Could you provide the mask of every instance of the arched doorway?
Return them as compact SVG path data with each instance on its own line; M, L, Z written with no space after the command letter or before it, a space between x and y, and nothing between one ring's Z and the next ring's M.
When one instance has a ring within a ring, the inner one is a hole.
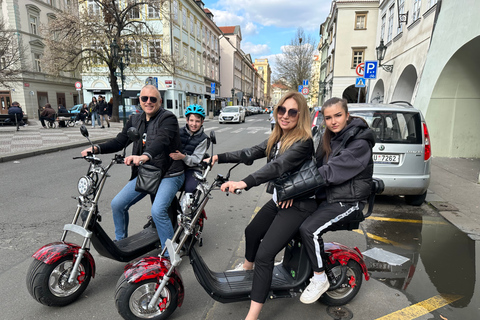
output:
M382 79L379 79L375 84L375 85L371 93L370 103L383 103L384 101L384 83Z
M418 76L415 67L412 65L408 65L404 70L399 78L390 102L395 101L403 101L412 102L413 93L416 85Z
M355 85L351 85L344 90L342 94L342 98L347 100L348 103L357 103L357 102L361 103L365 103L366 99L366 94L365 88L356 88ZM359 96L359 90L360 92L360 99Z
M434 155L452 157L480 157L480 144L478 143L480 135L480 127L477 122L480 117L480 63L478 63L478 52L480 52L480 36L477 36L457 50L444 67L436 83L430 99L426 115L426 119L430 133Z

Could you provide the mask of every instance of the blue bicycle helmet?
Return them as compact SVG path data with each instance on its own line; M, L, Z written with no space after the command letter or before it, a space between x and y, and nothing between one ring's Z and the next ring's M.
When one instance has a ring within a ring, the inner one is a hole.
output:
M206 116L206 114L204 109L202 106L194 104L188 106L185 113L185 116L187 116L190 114L196 114L200 115L204 120Z

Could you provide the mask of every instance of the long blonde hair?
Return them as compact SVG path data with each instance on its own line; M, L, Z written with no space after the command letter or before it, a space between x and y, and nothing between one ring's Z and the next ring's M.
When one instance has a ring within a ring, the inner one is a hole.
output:
M267 158L270 156L271 151L278 142L281 142L279 153L281 154L297 141L304 141L312 137L311 132L310 114L306 99L304 97L301 93L292 91L284 95L274 109L273 114L275 121L275 126L268 140L266 151ZM279 124L277 112L278 106L282 106L286 100L291 98L294 99L298 107L298 120L296 126L285 135Z

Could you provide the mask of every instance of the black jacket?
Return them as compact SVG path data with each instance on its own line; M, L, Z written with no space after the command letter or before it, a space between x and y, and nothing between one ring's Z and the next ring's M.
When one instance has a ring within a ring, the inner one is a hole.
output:
M309 159L313 152L313 142L311 138L305 141L297 141L283 153L278 155L275 158L275 148L273 148L267 159L267 164L260 169L243 179L243 180L247 185L246 191L252 187L257 186L275 179L279 177L284 173L296 170L302 165L305 160ZM254 160L266 157L266 149L268 140L266 140L260 144L253 147L218 155L218 163L233 163L242 161L241 156L242 150L246 154L249 161L254 161ZM267 186L267 192L273 193L273 188L270 183Z
M103 99L102 101L98 101L98 113L101 115L106 115L107 113L107 104Z
M164 177L170 177L179 175L183 173L184 169L183 161L179 160L172 160L168 154L182 149L179 133L178 121L174 114L162 108L150 119L147 127L146 138L146 142L144 147L141 139L133 143L132 155L147 155L150 159L147 163L151 164L163 170L165 173ZM142 136L145 131L146 123L146 113L134 114L130 116L122 131L117 136L117 137L97 146L99 149L100 153L111 153L120 151L131 143L127 135L128 128L135 127ZM138 167L132 165L132 171L131 180L137 176Z
M365 201L368 197L371 191L373 169L372 148L375 144L375 140L374 133L362 119L355 118L346 127L332 138L331 143L332 152L327 160L324 156L321 160L317 155L317 163L323 163L319 170L326 183L326 195L328 203L339 202L348 202Z

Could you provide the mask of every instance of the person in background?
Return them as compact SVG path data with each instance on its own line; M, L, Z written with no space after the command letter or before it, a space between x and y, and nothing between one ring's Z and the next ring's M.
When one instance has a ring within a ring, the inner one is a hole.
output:
M110 120L112 116L113 110L113 98L112 96L107 104L107 111L108 119Z
M105 101L103 96L99 96L98 101L98 110L99 116L101 119L101 127L102 129L106 127L104 125L104 119L107 123L109 129L110 125L108 117L108 106L106 102Z
M14 101L8 109L8 114L14 116L16 116L16 120L22 127L25 123L23 121L23 111L19 103L20 102ZM11 119L11 121L15 122L15 119Z
M84 123L85 125L85 121L88 115L88 106L85 102L82 106L82 107L76 117L75 121L81 121L83 125Z
M99 126L101 125L100 120L98 113L99 108L98 103L96 97L92 97L92 100L90 104L89 105L89 111L91 116L92 124L92 128L95 128L95 121L97 121Z
M58 111L59 115L60 113L64 114L62 113L68 113L68 111L65 106L64 106L61 104L60 103L58 107Z
M272 107L272 110L270 114L269 118L271 125L271 131L273 131L275 126L275 119L273 109Z
M43 127L43 128L47 129L47 127L45 123L45 119L46 120L50 122L55 121L55 115L56 113L49 103L46 103L40 115L40 120Z
M195 191L198 182L194 177L194 173L202 171L200 164L207 150L209 139L204 132L203 125L204 119L206 115L203 107L199 105L191 105L187 107L185 114L187 121L186 125L180 130L180 138L183 146L182 151L176 150L176 152L170 153L170 157L174 160L182 160L186 166L185 177L185 192L187 196Z

